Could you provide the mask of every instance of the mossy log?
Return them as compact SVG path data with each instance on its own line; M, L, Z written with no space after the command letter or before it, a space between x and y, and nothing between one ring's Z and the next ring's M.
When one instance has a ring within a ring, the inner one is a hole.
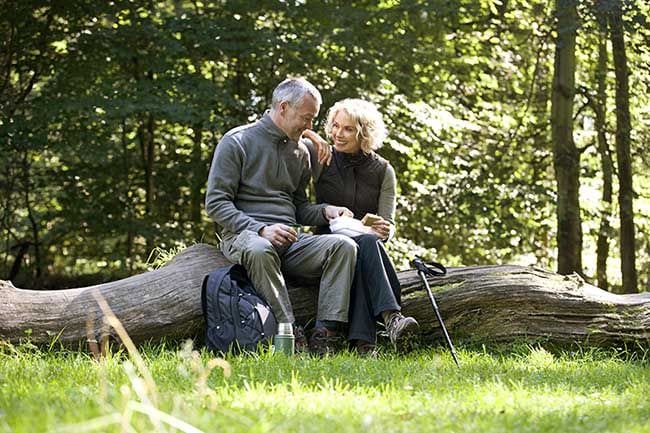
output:
M506 265L453 268L443 277L428 278L446 326L454 342L481 342L544 341L561 344L578 344L590 346L608 346L626 343L647 345L650 338L650 293L619 295L606 292L586 283L577 276L563 276L536 268ZM83 288L44 291L22 290L5 281L0 281L0 339L14 343L27 339L36 344L48 344L56 340L67 347L115 334L106 324L105 311L99 306L98 297L105 299L134 342L193 337L201 333L202 321L200 294L203 277L213 269L228 263L215 247L199 243L180 253L167 265L159 269L117 281ZM403 296L403 312L418 319L422 333L435 338L441 337L441 332L422 282L414 270L399 272ZM316 288L292 284L289 289L297 317L304 322L314 317Z

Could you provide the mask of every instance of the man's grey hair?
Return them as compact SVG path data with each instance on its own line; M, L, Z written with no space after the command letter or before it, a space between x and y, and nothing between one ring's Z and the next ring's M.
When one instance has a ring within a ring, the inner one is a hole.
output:
M306 94L311 95L317 102L319 106L322 104L322 98L320 93L317 88L305 79L300 77L292 77L284 80L275 88L272 95L271 108L274 109L283 101L287 101L290 105L295 106L299 103Z

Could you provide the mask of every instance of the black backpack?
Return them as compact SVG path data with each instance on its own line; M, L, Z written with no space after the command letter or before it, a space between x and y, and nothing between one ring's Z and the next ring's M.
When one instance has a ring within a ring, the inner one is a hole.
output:
M245 268L240 265L231 265L214 270L204 278L202 289L202 305L205 322L205 344L211 351L227 353L230 349L235 352L256 350L258 344L270 341L277 329L277 322L268 304L256 292L248 278Z

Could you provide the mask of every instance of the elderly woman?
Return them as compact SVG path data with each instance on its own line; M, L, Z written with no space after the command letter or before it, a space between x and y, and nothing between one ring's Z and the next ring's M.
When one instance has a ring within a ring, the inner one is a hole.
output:
M417 321L411 317L404 317L400 312L400 285L394 268L382 244L393 235L396 203L396 182L395 171L389 162L374 152L382 143L386 135L386 129L381 115L374 104L360 99L344 99L334 104L328 111L326 129L326 134L333 144L330 165L323 165L318 161L319 155L313 143L323 145L323 139L309 130L303 135L312 141L309 145L317 202L346 207L352 211L355 218L360 220L370 213L373 220L367 233L353 237L359 248L350 302L348 339L353 347L361 354L375 353L377 320L383 320L391 342L395 345L397 341L418 326ZM330 233L329 226L318 227L318 233Z

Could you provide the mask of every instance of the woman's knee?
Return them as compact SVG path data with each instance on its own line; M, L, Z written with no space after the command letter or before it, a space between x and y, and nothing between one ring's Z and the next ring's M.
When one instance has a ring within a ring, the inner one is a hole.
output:
M369 234L364 234L360 235L355 238L356 241L359 245L361 247L368 245L374 246L375 245L380 241L379 237L374 234L368 233Z

